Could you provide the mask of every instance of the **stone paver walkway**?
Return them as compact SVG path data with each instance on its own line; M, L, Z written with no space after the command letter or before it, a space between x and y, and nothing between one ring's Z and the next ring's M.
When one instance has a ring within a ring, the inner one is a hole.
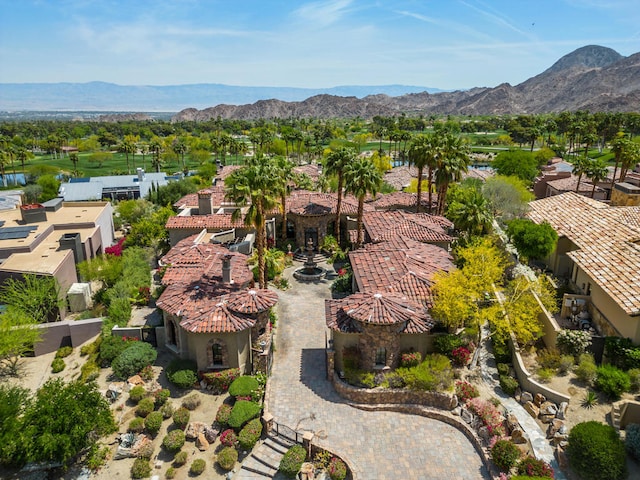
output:
M293 269L289 269L285 274L293 288L279 293L275 362L267 393L267 408L276 421L299 431L312 431L315 435L314 442L340 455L350 464L358 480L399 479L441 480L452 479L474 480L490 478L478 453L464 435L452 426L424 417L384 411L366 412L353 408L337 395L326 377L325 360L325 337L324 300L330 297L330 279L303 285L291 277Z

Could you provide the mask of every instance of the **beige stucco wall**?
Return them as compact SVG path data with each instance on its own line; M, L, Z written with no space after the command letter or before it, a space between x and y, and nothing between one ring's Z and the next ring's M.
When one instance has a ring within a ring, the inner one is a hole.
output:
M359 334L353 333L347 333L332 331L332 335L335 354L335 369L341 372L344 368L342 360L342 355L343 349L347 347L358 346L358 342Z
M614 188L611 193L611 200L610 202L611 206L640 206L640 195L630 194L626 193Z
M250 355L250 330L245 330L240 332L232 333L199 334L186 332L187 351L190 359L196 361L199 370L207 371L214 368L213 365L209 365L207 350L210 346L210 340L214 339L218 339L222 341L226 344L228 355L228 365L222 366L225 368L239 368L242 372L249 373L251 368Z

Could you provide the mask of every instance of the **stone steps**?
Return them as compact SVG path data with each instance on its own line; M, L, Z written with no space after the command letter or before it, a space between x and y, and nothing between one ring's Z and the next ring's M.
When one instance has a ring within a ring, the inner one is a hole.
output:
M243 461L240 469L233 478L236 480L251 480L275 477L282 457L290 446L277 437L268 436L267 438L254 448L252 453Z
M620 430L621 408L621 402L617 402L612 404L611 414L611 418L612 426L618 431Z
M306 252L298 250L293 255L294 261L305 263L308 259ZM322 252L316 252L313 257L313 261L317 263L325 262L329 259L328 255Z

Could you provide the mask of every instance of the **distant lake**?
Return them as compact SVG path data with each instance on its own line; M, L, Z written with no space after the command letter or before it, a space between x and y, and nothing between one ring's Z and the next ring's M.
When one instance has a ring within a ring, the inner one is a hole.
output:
M0 175L0 181L3 186L10 186L15 185L14 176L12 173L8 173L4 176ZM20 185L26 185L26 179L24 173L16 173L17 183Z

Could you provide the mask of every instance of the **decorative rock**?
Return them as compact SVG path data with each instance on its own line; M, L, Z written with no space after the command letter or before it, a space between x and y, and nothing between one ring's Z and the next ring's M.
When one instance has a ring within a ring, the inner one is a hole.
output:
M545 401L540 407L540 413L544 415L552 415L555 417L557 413L558 409L558 408L553 402Z
M559 445L561 442L565 442L568 441L568 435L564 434L562 434L558 432L553 437L553 441L555 445Z
M512 432L514 429L519 428L519 422L517 418L514 414L511 413L507 415L506 421L507 427L509 432Z
M219 433L219 431L218 430L211 427L206 426L203 432L205 437L210 444L214 442L215 442L216 439Z
M464 422L468 424L471 424L473 420L474 417L473 414L466 409L462 409L461 412L461 417Z
M524 405L525 404L528 402L533 402L533 397L531 393L526 391L522 392L520 402L520 403Z
M107 398L113 401L115 401L120 395L123 392L124 388L124 382L114 382L109 384L108 388L105 394Z
M547 430L547 438L550 439L558 432L560 431L560 429L564 427L564 421L561 420L557 418L551 421Z
M200 451L204 451L208 449L209 447L209 443L203 433L200 433L197 437L195 442L196 446Z
M206 390L208 386L207 382L204 379L200 381L200 389L202 390Z
M461 414L461 410L462 410L460 406L456 406L451 412L452 415L456 416L460 416Z
M303 463L300 469L299 476L300 480L313 480L314 478L315 470L313 464L314 463L307 462Z
M537 407L540 407L545 401L546 403L546 397L543 395L539 393L536 393L534 397L534 402Z
M523 393L520 387L517 387L514 393L514 397L516 400L516 401L520 402L521 400L522 393Z
M478 430L478 434L481 439L488 443L492 435L489 431L488 427L484 426L483 426Z
M141 375L134 375L127 380L127 383L130 385L136 386L137 385L143 385L145 384L144 380L139 376Z
M555 419L555 415L539 415L539 418L541 422L546 424L550 423Z
M539 408L532 402L526 402L528 403L524 404L524 408L533 418L537 418L539 414Z
M568 468L568 464L569 464L567 456L563 447L559 446L557 446L555 451L556 457L558 461L558 464L561 470L565 470Z
M190 422L187 427L185 431L185 437L188 439L196 439L199 435L203 433L205 428L207 428L206 424L202 422Z
M556 417L562 420L566 420L566 414L568 407L568 403L566 402L560 402L558 410L556 414Z
M512 431L511 436L511 441L515 444L526 444L528 441L527 437L523 430L519 428L516 428Z

